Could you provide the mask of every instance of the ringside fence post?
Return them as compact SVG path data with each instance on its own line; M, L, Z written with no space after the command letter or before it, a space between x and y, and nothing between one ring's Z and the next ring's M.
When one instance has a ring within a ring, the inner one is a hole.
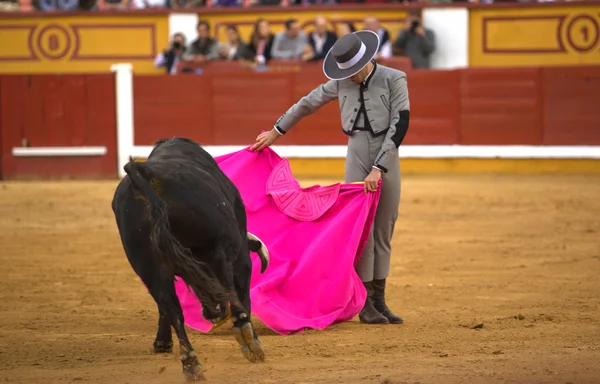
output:
M117 173L119 178L125 177L124 165L128 162L129 156L134 145L133 94L133 69L132 64L127 63L113 64L110 69L115 73L115 91L116 111L117 157Z

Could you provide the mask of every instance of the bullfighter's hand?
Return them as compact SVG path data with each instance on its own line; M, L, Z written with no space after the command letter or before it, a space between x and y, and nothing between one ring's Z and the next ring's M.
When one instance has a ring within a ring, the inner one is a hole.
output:
M256 139L256 143L250 149L254 151L259 151L266 147L270 146L279 138L280 134L273 129L266 132L261 133Z
M368 176L365 178L364 183L364 191L366 195L369 191L371 192L375 192L377 190L379 181L381 179L382 173L381 171L375 168L372 168L372 169Z

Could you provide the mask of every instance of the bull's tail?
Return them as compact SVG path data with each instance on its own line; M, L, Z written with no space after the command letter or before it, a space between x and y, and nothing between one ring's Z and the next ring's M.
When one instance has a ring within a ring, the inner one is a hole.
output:
M225 290L207 264L195 259L189 249L184 247L171 232L170 223L165 203L152 187L145 177L144 164L137 163L131 160L123 167L134 187L140 191L148 199L150 212L151 225L150 240L156 253L163 263L175 274L180 276L194 291L203 305L215 306L228 300Z

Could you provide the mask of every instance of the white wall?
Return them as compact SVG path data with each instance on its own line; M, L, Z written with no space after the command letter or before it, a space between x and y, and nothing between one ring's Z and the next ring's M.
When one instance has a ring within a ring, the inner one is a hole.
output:
M431 62L432 68L439 69L448 69L468 67L469 63L469 12L468 8L424 8L422 14L423 24L435 33L436 45L436 49L432 55Z
M188 45L190 43L197 38L196 25L198 21L198 15L194 13L171 13L169 16L169 39L175 33L180 32L184 34Z

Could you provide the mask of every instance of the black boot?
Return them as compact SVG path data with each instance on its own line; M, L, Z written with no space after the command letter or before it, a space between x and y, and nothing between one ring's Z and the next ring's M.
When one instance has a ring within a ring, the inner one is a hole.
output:
M359 314L359 318L361 323L372 324L388 324L389 322L387 318L377 311L373 305L373 298L374 292L372 282L363 282L364 285L367 291L367 296L366 301L363 308Z
M386 279L382 279L380 280L374 280L373 283L374 296L373 297L373 304L374 308L386 318L392 324L403 324L403 319L400 317L395 315L387 306L385 300L385 293Z

